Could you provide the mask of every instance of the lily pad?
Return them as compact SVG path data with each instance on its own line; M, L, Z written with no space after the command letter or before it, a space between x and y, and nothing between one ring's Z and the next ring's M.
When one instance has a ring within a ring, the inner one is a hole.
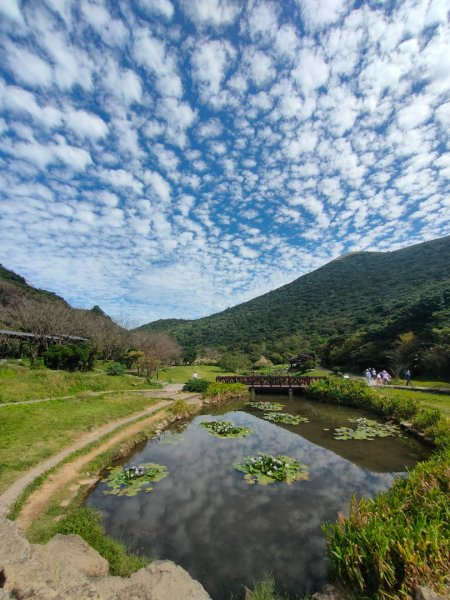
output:
M251 429L247 427L243 427L237 426L230 421L222 421L218 420L216 421L205 421L200 423L200 426L204 428L208 431L210 435L222 438L238 438L247 436L251 433Z
M277 402L262 402L257 401L259 402L248 402L247 405L248 406L255 409L265 411L280 411L286 406L282 404Z
M359 418L355 419L349 419L349 421L356 424L355 428L344 427L336 428L334 431L334 435L335 439L343 441L352 440L364 440L371 441L378 437L384 438L382 437L396 436L400 435L401 430L397 425L389 423L380 423L374 420L363 418Z
M282 423L286 424L295 425L305 422L309 422L309 418L298 415L292 415L288 413L284 413L280 412L281 413L268 413L263 415L263 418L266 420L277 423Z
M110 489L103 492L104 495L134 496L141 491L148 492L153 489L151 483L157 482L164 478L168 475L167 467L153 463L147 463L136 466L134 464L127 467L120 466L116 467L111 467L108 477L101 480L106 483Z
M235 463L234 467L245 474L244 478L248 484L254 484L267 485L277 481L291 484L295 481L300 480L309 480L308 467L300 463L295 459L291 457L282 455L274 456L267 454L260 453L255 457L246 457L242 463Z

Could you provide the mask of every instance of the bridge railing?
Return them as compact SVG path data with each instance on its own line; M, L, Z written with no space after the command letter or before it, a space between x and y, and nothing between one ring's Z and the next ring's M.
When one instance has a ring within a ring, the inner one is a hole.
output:
M227 383L241 383L253 387L285 387L292 388L305 387L311 384L312 382L324 379L322 376L269 376L216 376L216 382Z

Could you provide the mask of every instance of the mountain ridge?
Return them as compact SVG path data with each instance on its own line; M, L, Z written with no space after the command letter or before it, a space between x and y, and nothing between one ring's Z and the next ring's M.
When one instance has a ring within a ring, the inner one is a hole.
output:
M450 235L389 252L360 252L348 253L293 281L258 297L212 315L193 320L161 320L143 325L136 329L147 329L166 333L185 347L200 349L206 347L248 351L252 344L272 349L276 346L280 349L279 341L294 336L298 338L297 342L307 346L318 346L324 339L360 328L374 326L377 322L391 319L405 307L418 301L423 294L439 293L450 288Z

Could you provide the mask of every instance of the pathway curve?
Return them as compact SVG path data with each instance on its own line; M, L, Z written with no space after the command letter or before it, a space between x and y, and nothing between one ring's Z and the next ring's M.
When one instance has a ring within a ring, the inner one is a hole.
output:
M197 401L198 396L190 394L178 394L182 386L179 384L171 384L166 386L163 390L156 390L156 392L164 393L166 399L140 412L128 417L108 423L82 436L73 444L34 467L13 483L0 497L0 517L5 517L9 512L17 499L27 486L38 477L60 463L73 453L92 443L101 439L101 438L126 424L131 424L158 411L162 408L169 405L174 396L191 401ZM124 436L129 435L128 429L123 432Z

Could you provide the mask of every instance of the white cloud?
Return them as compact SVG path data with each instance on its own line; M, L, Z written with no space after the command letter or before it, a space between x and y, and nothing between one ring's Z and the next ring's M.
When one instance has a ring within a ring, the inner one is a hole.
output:
M227 42L213 40L211 41L201 41L195 49L191 58L193 77L198 83L203 94L207 97L210 95L218 93L226 73L230 67L235 51L232 45Z
M156 87L161 95L166 96L181 97L183 90L182 82L178 74L177 63L175 55L169 48L167 48L163 41L151 35L146 30L141 30L134 35L134 55L139 64L145 66L148 71L153 73L157 76Z
M8 18L21 24L23 24L23 17L20 8L19 0L3 0L0 3L0 12Z
M438 119L441 123L443 127L448 127L446 128L450 129L450 102L446 102L438 107L436 110L436 115Z
M402 130L407 131L425 123L430 118L431 114L429 103L427 101L420 98L416 98L409 105L405 106L398 111L397 118L399 126Z
M95 140L105 137L108 133L108 128L105 122L98 116L83 110L69 110L66 114L64 118L69 128L79 137Z
M52 80L52 71L50 65L44 60L37 55L23 48L19 48L11 44L7 46L7 57L8 63L17 81L33 86L47 86L51 84Z
M263 52L258 50L249 49L245 54L245 61L249 75L256 87L260 87L265 85L271 81L275 76L275 71L271 57Z
M145 183L149 184L153 190L156 195L164 202L170 202L171 194L171 188L167 181L157 172L146 171L144 175L144 179Z
M349 9L349 0L321 0L318 2L315 0L297 0L300 7L302 18L308 28L313 29L322 29L328 25L337 22Z
M238 4L231 0L179 0L184 11L191 20L198 26L209 25L217 27L228 25L234 22L240 11Z
M326 85L329 75L329 68L324 59L322 53L318 50L306 49L302 49L298 56L297 63L297 67L293 70L292 75L301 87L303 93L307 96L322 86Z
M249 33L252 38L256 38L261 35L271 37L275 37L278 27L278 18L276 5L271 3L261 3L255 5L250 9L248 17Z
M168 0L139 0L139 6L146 12L153 14L161 15L170 20L172 19L174 13L174 9L172 3Z

